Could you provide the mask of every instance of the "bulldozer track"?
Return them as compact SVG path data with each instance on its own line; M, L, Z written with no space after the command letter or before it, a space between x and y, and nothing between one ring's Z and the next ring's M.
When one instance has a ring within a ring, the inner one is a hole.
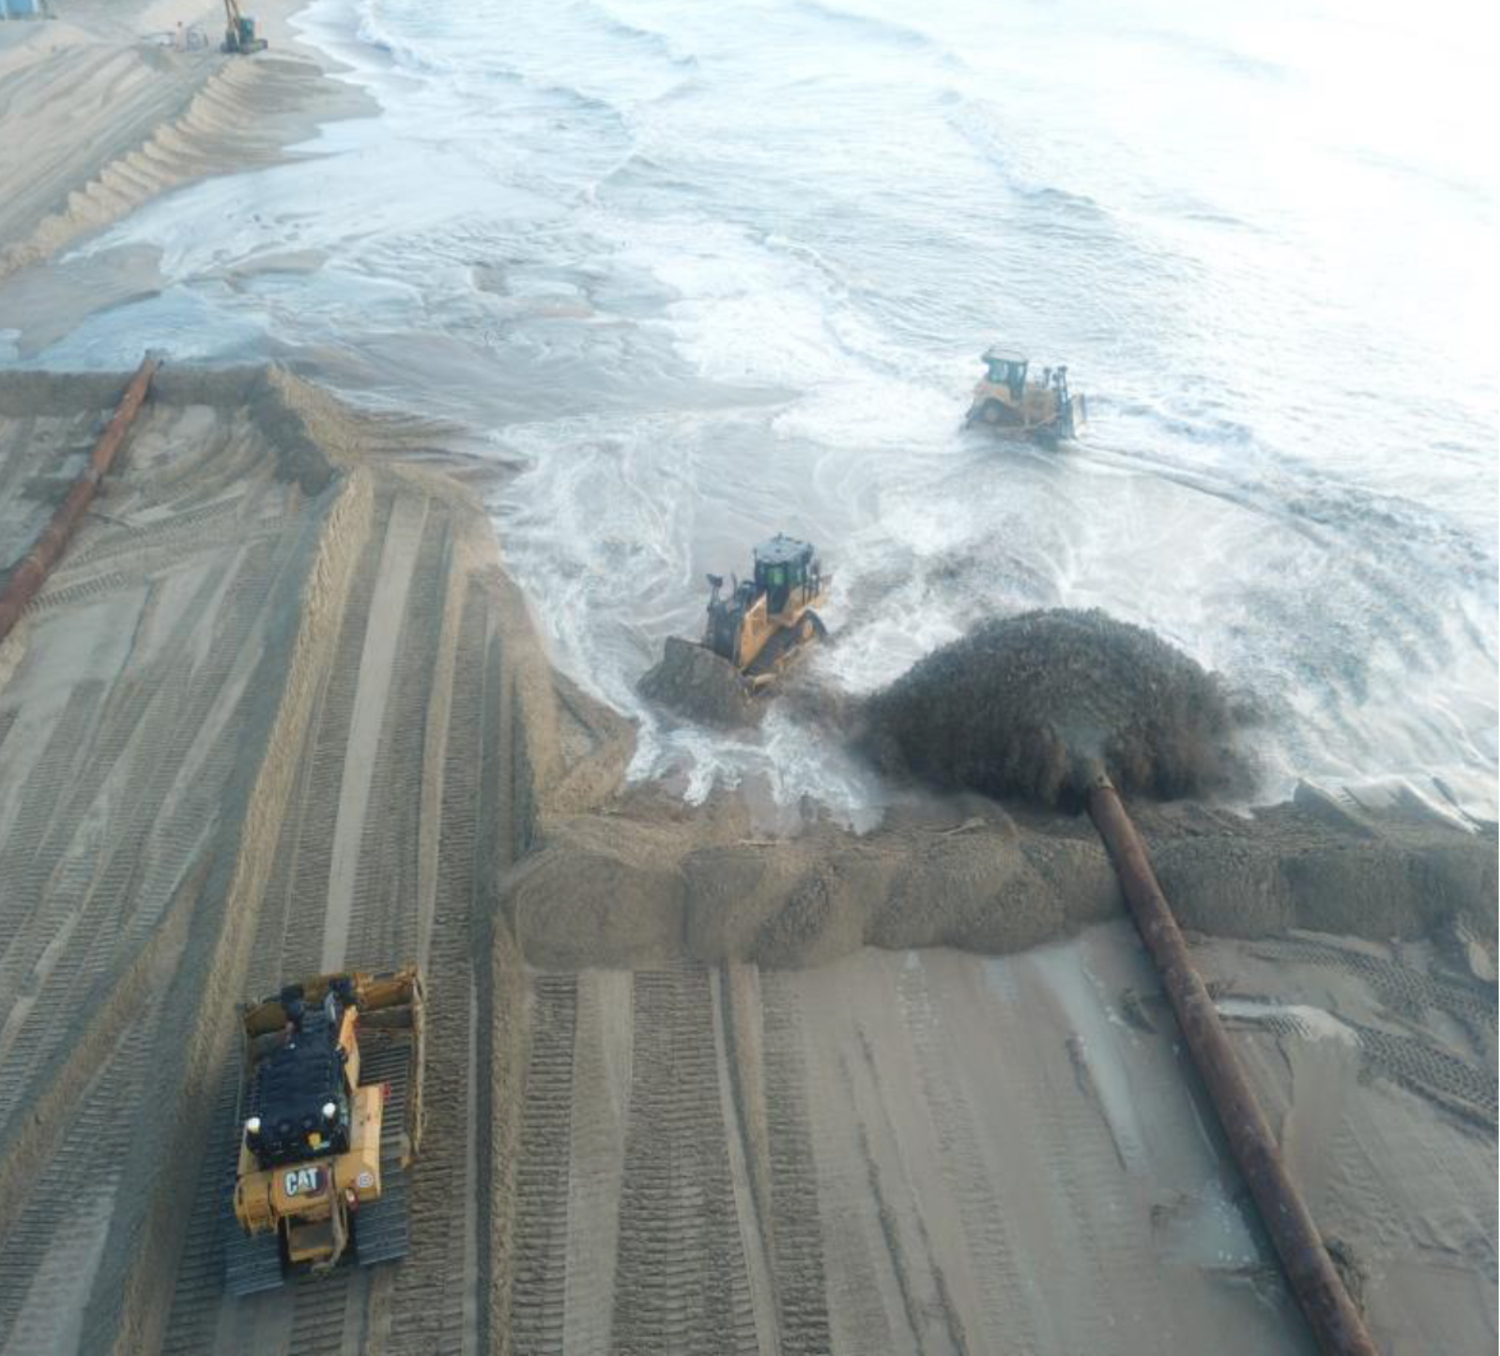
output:
M758 1345L731 1183L719 1091L710 988L706 971L687 968L665 972L647 971L635 975L633 1075L621 1201L612 1345L618 1353L726 1351L756 1353Z
M97 1222L87 1211L59 1216L53 1207L56 1199L109 1202L117 1184L119 1159L129 1129L110 1110L138 1094L144 1082L154 1032L144 1023L115 1042L112 1055L84 1095L81 1109L46 1167L26 1210L0 1250L0 1347L19 1356L48 1353L68 1345L70 1320L77 1320L77 1307L58 1302L62 1296L77 1292L101 1258L89 1239Z
M817 1200L817 1183L805 1098L805 1068L796 1043L797 1011L791 989L780 976L766 975L762 980L768 1151L771 1183L771 1242L783 1351L811 1354L830 1350L822 1233Z
M339 1267L326 1276L297 1278L292 1284L294 1310L291 1328L289 1350L294 1353L342 1352L344 1345L345 1328L352 1318L357 1322L361 1304L364 1277L357 1271L347 1267Z
M345 964L354 967L377 968L389 965L394 957L416 957L417 907L422 804L421 783L424 745L428 736L427 709L442 616L443 581L439 567L447 542L446 524L434 517L424 525L404 615L395 671L381 729L372 778L371 802L365 814L352 906Z
M623 1171L633 1048L632 982L629 973L588 971L578 976L571 1073L573 1102L568 1119L571 1131L566 1189L567 1274L565 1280L562 1350L582 1356L604 1356L609 1351L617 1261L618 1200ZM516 1240L523 1261L530 1248L524 1239Z
M411 1173L411 1253L395 1275L390 1340L395 1348L461 1354L473 1345L472 1313L477 1302L471 1266L474 1228L465 1215L464 1227L455 1227L454 1208L468 1196L473 1174L471 1117L474 1092L471 1062L474 1012L472 925L481 770L486 701L483 658L487 629L485 597L476 586L466 596L462 615L447 746L438 865L439 884L428 959L427 1065L422 1098L426 1109L422 1151Z
M362 651L383 535L390 511L390 499L378 499L371 534L361 553L330 671L322 689L314 724L309 728L302 815L284 825L283 834L292 836L295 848L282 848L289 861L286 883L285 924L279 958L281 974L316 974L321 968L324 918L322 908L328 886L342 777Z
M1039 1342L1028 1312L1011 1303L1022 1284L1016 1258L1018 1252L1005 1227L1005 1212L985 1177L973 1168L984 1160L971 1109L962 1086L951 1066L952 1052L944 1038L928 991L926 973L918 966L906 966L898 979L898 989L911 1035L921 1089L933 1120L942 1179L966 1240L964 1281L975 1293L975 1302L967 1307L978 1350L998 1349L1012 1343L1022 1350L1035 1349Z
M162 1349L164 1356L184 1356L211 1349L220 1295L224 1286L226 1218L231 1180L228 1156L210 1152L204 1155L187 1231L183 1255L177 1271L175 1291ZM227 1069L221 1074L211 1124L216 1143L233 1143L238 1085L238 1069Z
M544 975L535 980L530 1051L516 1188L518 1262L511 1304L511 1334L518 1356L562 1352L567 1263L570 1138L578 983L574 976Z

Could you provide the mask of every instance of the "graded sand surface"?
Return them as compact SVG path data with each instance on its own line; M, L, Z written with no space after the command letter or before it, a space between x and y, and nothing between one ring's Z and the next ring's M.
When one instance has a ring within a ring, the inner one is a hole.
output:
M747 965L539 975L519 1175L513 1333L519 1352L1292 1352L1313 1350L1225 1156L1141 949L1124 922L1010 957L987 958L950 951L860 951L818 969L773 973ZM1370 1325L1383 1352L1480 1352L1494 1346L1495 1275L1493 1009L1471 985L1429 973L1428 959L1306 934L1275 944L1208 942L1197 953L1251 1062L1301 1185L1362 1283Z
M562 740L587 765L589 703L569 692L564 712L474 500L438 475L384 464L381 427L360 425L285 377L233 373L204 377L163 372L96 510L0 654L0 933L0 1176L3 1180L0 1341L7 1350L324 1350L319 1341L453 1350L490 1324L481 1287L489 1210L478 1194L490 1138L478 1116L477 1047L493 1027L473 962L482 884L523 842L531 797L572 784L555 775ZM233 1040L236 1001L333 964L381 968L412 959L424 965L430 997L426 1143L412 1205L415 1263L235 1304L221 1296L226 1173L231 1164L238 1053ZM14 467L43 437L69 466L96 433L123 384L110 379L0 379L0 468L40 494ZM23 523L5 524L11 558Z

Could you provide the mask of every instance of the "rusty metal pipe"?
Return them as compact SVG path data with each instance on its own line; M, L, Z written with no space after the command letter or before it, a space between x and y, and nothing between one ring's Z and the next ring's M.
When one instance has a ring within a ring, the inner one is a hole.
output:
M133 376L109 423L92 452L88 466L80 473L63 501L0 592L0 642L6 638L63 553L81 517L93 499L100 479L108 472L125 435L141 405L158 365L158 359L147 355Z
M1226 1034L1213 1001L1191 961L1184 938L1155 877L1144 846L1113 785L1102 775L1088 787L1088 808L1116 870L1139 933L1158 970L1195 1065L1204 1082L1237 1163L1251 1191L1292 1290L1326 1356L1377 1356L1377 1350L1331 1259L1307 1207L1290 1176L1273 1135Z

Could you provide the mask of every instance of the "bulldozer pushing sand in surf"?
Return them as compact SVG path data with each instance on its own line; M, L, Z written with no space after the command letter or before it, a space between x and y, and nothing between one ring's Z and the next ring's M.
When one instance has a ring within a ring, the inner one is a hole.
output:
M966 422L986 426L997 432L1048 442L1078 437L1087 423L1086 399L1082 394L1069 394L1066 366L1046 367L1041 380L1028 379L1029 358L994 345L982 355L987 374L977 384Z
M284 987L278 995L242 1007L244 1072L237 1123L240 1142L232 1204L237 1226L226 1241L226 1287L231 1293L246 1294L278 1287L290 1271L328 1272L351 1252L361 1266L393 1260L407 1252L406 1174L420 1141L424 998L419 972L409 967L394 972L327 975Z
M816 609L825 602L832 575L825 574L811 544L780 534L754 547L752 578L733 581L725 594L723 577L709 574L710 596L703 642L697 644L675 637L668 638L662 661L644 676L639 687L648 698L710 723L730 726L754 723L763 707L753 699L770 689L785 670L809 645L828 636Z

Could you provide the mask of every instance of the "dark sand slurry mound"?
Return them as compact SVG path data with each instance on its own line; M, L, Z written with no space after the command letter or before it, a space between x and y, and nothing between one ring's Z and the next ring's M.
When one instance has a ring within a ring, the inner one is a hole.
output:
M864 705L862 744L884 770L944 789L970 789L995 797L1020 796L1045 805L1075 802L1080 783L1101 763L1121 791L1164 799L1223 790L1245 781L1243 761L1233 748L1237 715L1219 680L1151 632L1101 613L1055 609L991 620L927 657Z

